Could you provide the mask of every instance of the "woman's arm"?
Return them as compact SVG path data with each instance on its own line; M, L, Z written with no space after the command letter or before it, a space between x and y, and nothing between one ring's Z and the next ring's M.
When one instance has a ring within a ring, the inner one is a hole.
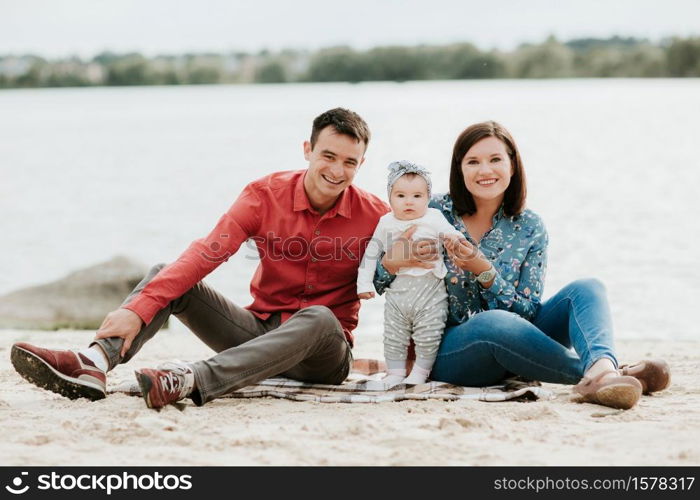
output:
M387 287L388 288L396 277L396 275L390 273L386 269L382 264L383 258L382 259L378 259L374 276L373 283L376 290L378 294L382 295Z
M539 231L534 237L533 243L520 267L520 272L516 279L508 280L499 269L491 286L486 288L480 286L481 295L487 303L489 309L502 309L514 312L528 320L532 320L537 313L542 296L546 271L548 237L545 227L541 226Z

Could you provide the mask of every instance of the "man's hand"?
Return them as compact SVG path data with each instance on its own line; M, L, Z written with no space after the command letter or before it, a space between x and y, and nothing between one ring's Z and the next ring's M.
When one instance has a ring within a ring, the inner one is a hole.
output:
M118 337L124 340L123 346L121 352L123 358L131 345L133 340L141 329L143 325L141 318L131 310L121 308L107 314L99 329L98 329L94 340L114 337Z
M358 294L358 298L362 300L364 300L371 299L375 297L375 293L373 292L363 292Z
M395 274L402 268L418 267L419 268L431 269L434 265L434 261L440 258L437 241L425 239L414 241L411 239L419 226L413 225L406 230L400 237L395 240L383 258L382 263L389 273Z

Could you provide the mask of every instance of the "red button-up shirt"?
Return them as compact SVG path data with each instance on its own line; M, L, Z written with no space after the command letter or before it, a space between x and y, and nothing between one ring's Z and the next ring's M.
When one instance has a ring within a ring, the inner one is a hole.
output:
M352 331L357 325L360 305L356 290L357 268L380 217L389 211L389 207L377 197L353 185L345 189L332 208L322 215L312 208L304 189L303 183L306 170L274 173L248 184L238 198L205 238L195 240L177 260L163 268L125 308L134 311L146 324L171 301L181 296L236 252L246 240L251 239L256 244L260 257L260 262L251 282L250 291L254 301L246 308L261 319L266 319L273 313L281 313L282 323L299 310L312 305L328 306L340 322L351 345L353 341Z

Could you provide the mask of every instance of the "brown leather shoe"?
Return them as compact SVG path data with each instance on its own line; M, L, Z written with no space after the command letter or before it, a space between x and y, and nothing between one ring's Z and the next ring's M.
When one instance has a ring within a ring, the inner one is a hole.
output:
M581 401L598 404L610 407L622 409L628 409L637 404L642 394L642 385L639 380L631 376L620 376L616 370L607 370L593 378L583 377L579 384L574 386L573 390L581 396ZM613 373L617 376L612 377L608 377L602 380L604 376Z
M663 360L657 359L653 360L645 360L629 365L621 365L618 372L622 375L635 377L642 384L643 394L648 394L666 389L670 386L671 378L669 364Z

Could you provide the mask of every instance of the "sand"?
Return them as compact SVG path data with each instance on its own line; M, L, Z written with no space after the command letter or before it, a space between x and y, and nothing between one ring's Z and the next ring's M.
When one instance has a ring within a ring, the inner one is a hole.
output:
M84 331L45 332L0 330L0 411L3 432L0 465L533 465L700 465L700 390L698 386L700 343L682 341L618 341L621 362L631 362L651 356L663 357L670 363L674 380L670 389L652 396L644 396L635 409L624 411L570 401L570 387L544 383L557 397L551 401L489 403L473 401L442 402L424 401L372 404L329 404L269 399L221 399L198 408L189 402L183 411L171 406L159 412L147 409L141 399L119 394L97 402L71 401L28 384L16 374L9 360L11 343L22 340L49 347L66 348L85 345L92 333ZM211 351L185 331L161 331L130 364L119 367L110 374L110 385L131 378L134 369L174 358L191 360L210 356ZM355 357L376 357L380 351L377 342L359 343Z

